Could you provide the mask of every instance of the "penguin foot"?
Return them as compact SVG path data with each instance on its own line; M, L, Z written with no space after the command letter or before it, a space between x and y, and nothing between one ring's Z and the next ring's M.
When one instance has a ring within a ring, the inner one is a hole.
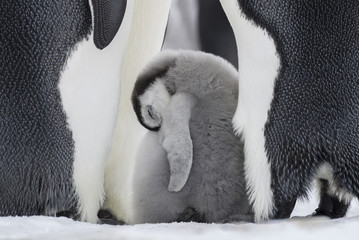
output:
M240 215L235 215L228 217L221 221L219 222L222 223L254 223L254 215L244 214L238 214Z
M177 222L191 222L206 223L204 214L202 214L198 212L193 208L192 207L188 207L180 214L179 215L176 221Z
M321 203L318 208L317 208L313 214L313 216L327 216L331 218L332 219L341 218L345 216L349 207L349 204L344 203L333 197L332 196L330 202L326 204L327 205Z
M329 194L328 193L329 188L329 184L327 180L321 179L320 178L321 190L319 207L314 211L313 216L327 216L333 219L340 218L345 216L350 205L350 203L346 203L342 201L341 201L336 197Z
M64 211L60 211L56 213L56 217L65 217L70 218L76 220L77 220L78 216L77 216L76 212L69 210L62 210Z
M290 216L295 206L297 198L294 199L289 201L283 202L280 204L276 204L277 210L273 218L274 219L285 219L290 218Z
M122 221L120 221L108 210L104 209L100 209L98 213L98 217L99 219L98 223L100 224L117 225L124 225L126 224Z

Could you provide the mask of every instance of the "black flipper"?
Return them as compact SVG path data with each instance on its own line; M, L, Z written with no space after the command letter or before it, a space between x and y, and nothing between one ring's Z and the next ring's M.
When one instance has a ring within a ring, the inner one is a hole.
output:
M94 23L94 42L97 48L103 49L109 45L115 36L117 32L121 25L126 10L127 0L90 0L92 1L94 16L93 15Z

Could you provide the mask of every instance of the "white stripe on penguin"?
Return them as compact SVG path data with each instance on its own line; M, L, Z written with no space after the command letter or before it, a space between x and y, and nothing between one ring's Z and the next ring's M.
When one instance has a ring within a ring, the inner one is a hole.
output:
M235 34L238 49L239 73L239 96L237 110L233 120L234 127L237 134L243 133L245 158L245 174L249 198L254 210L256 221L267 219L272 215L274 210L273 193L271 189L271 168L265 148L265 142L264 129L273 96L274 85L280 66L280 62L273 39L268 34L265 30L256 25L245 17L241 11L237 0L221 0L221 3L227 15Z

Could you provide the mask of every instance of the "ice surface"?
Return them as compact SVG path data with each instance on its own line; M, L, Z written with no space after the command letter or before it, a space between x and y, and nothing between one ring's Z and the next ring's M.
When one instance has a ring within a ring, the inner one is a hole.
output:
M156 224L145 224L129 226L121 226L99 225L77 222L63 217L57 218L37 216L27 217L0 217L0 239L34 239L38 240L47 239L81 240L82 239L116 239L135 240L139 239L150 240L194 240L216 239L221 240L228 239L232 240L251 239L264 239L269 240L288 239L292 240L323 239L327 240L331 239L340 240L359 239L359 205L357 200L354 201L346 217L341 219L331 220L325 217L307 217L313 212L317 205L317 200L313 197L310 201L299 202L294 210L292 219L276 221L272 221L260 224L253 224L249 223L243 224L210 224L188 223Z

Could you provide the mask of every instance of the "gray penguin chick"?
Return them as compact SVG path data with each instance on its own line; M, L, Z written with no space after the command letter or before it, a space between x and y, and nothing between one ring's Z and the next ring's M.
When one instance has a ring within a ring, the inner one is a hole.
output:
M234 134L231 121L235 112L238 92L238 73L227 61L211 54L191 51L166 51L159 54L144 70L139 76L134 87L132 98L134 109L141 124L150 130L145 136L140 146L136 160L133 177L133 209L132 223L152 223L181 221L218 222L230 220L251 220L251 215L246 193L243 164L243 145L239 137Z

